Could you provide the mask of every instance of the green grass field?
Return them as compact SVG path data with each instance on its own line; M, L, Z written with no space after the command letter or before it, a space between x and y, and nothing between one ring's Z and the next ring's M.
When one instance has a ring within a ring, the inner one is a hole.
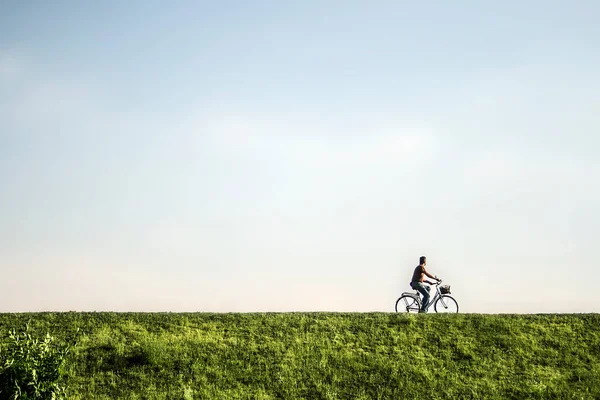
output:
M35 332L52 334L65 341L77 340L67 362L66 386L70 399L424 399L600 399L600 314L566 315L406 315L382 313L259 313L255 314L155 313L73 313L0 314L0 333L3 339L10 328L21 329L29 319Z

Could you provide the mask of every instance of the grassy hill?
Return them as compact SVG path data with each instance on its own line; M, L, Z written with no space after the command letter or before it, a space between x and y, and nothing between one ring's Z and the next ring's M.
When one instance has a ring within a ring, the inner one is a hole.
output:
M407 315L380 313L280 313L237 314L173 313L71 313L0 314L0 335L3 339L10 328L21 329L29 319L34 331L44 335L47 331L65 341L77 340L67 362L67 386L70 399L409 399L600 399L600 314L568 315Z

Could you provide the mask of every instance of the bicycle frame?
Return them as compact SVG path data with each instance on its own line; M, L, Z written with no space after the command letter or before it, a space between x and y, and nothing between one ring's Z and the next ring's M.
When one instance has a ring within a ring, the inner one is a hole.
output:
M441 298L442 303L444 307L448 307L447 306L444 301L443 297L439 289L439 283L435 285L436 292L435 292L434 296L431 297L425 309L429 309L429 307L433 305L438 298ZM422 304L422 301L420 293L418 291L415 293L415 297L416 295L419 306L420 308Z
M433 305L435 301L439 298L441 298L441 295L439 291L439 287L438 289L436 285L436 292L434 296L432 297L430 297L430 301L429 302L426 306L426 309L430 309L428 308ZM420 302L421 304L422 300L419 295L419 304Z

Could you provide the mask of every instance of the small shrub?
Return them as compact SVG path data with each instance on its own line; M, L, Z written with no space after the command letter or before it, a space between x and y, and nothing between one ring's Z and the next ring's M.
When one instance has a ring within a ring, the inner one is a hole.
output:
M62 382L64 361L69 351L69 346L58 342L48 332L42 341L31 333L27 324L24 331L18 332L14 329L10 331L7 341L0 345L0 399L21 400L41 399L46 400L59 400L65 398L65 391Z

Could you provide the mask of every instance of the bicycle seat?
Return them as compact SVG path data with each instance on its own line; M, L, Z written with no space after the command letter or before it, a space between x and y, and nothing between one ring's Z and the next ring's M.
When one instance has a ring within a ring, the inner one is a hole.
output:
M404 292L403 291L402 296L406 295L411 296L417 296L419 295L418 291L416 292Z

